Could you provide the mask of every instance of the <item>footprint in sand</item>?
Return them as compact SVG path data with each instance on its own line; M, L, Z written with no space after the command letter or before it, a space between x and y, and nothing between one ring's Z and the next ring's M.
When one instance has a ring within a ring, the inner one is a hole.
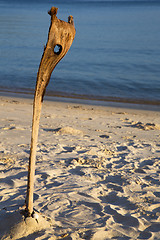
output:
M13 130L17 128L14 126L10 126L8 127L3 127L2 130Z
M55 181L52 183L46 184L46 188L49 189L53 188L54 189L56 187L63 186L61 185L65 184L57 181Z
M141 162L140 165L140 169L142 167L149 166L153 166L154 162L154 160L145 160Z
M111 137L108 135L104 135L106 134L98 136L101 138L108 139Z
M115 184L119 183L121 185L125 185L127 183L127 179L124 178L123 175L119 174L116 175L115 173L115 175L111 176L113 175L106 177L106 180L105 181L109 183L109 182L113 183L117 183Z
M160 234L160 223L152 223L152 225L145 230L149 231L149 232L154 232L154 233L159 232L159 234ZM159 238L155 238L155 239L159 239ZM159 235L160 236L160 235Z
M66 147L68 146L62 148L65 149L61 152L59 153L69 153L73 152L76 148L77 147Z
M152 235L152 233L146 230L142 232L141 232L139 236L139 239L150 239Z
M128 125L134 128L137 128L143 130L160 130L160 125L152 123L146 123L146 124L139 121L140 122L132 122L131 125Z
M148 181L149 181L150 184L151 182L152 186L154 184L159 186L160 184L160 183L159 179L154 178L149 175L148 175L143 178Z
M160 192L155 192L153 193L156 197L160 198ZM159 212L160 214L160 210L159 208Z
M107 184L107 188L108 188L115 191L119 192L123 192L123 188L120 186L116 184L110 183Z
M118 207L122 207L123 209L132 210L136 209L137 207L136 205L128 200L127 197L119 197L116 192L113 191L111 192L107 195L106 196L102 196L101 199L104 203L105 202L109 203Z
M127 146L121 146L117 147L117 150L121 152L122 151L124 151L128 149Z
M76 135L83 136L83 132L81 130L75 129L71 127L61 127L63 128L51 129L44 129L44 131L50 132L54 132L59 135Z
M86 201L82 200L83 201L79 201L77 205L81 205L79 206L83 205L87 206L91 211L93 213L97 214L102 217L102 216L106 215L103 213L103 208L102 207L99 203Z
M129 215L122 215L119 213L114 209L112 209L109 205L105 207L105 212L113 216L113 218L115 222L120 224L124 226L125 227L137 227L139 226L139 222L138 219L128 214Z

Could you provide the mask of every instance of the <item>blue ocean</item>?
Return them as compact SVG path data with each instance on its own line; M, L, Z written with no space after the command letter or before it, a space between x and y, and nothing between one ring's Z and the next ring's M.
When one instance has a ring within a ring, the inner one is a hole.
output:
M160 104L160 0L136 1L128 0L124 1L92 0L57 0L53 1L49 0L0 0L0 92L34 93L36 81L36 77L44 47L46 43L50 24L50 17L47 13L53 5L59 8L57 18L67 21L69 15L73 16L76 29L76 36L71 48L65 57L56 67L52 74L46 93L47 95L112 101L119 101L156 104Z

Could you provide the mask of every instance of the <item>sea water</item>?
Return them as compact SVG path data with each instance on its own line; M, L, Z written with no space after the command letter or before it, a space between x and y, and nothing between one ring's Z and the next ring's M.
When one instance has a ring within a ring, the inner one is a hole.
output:
M40 61L47 38L50 21L50 17L47 13L53 5L59 8L57 16L66 22L69 15L73 15L76 29L76 37L69 51L62 61L58 64L53 72L46 94L80 98L123 101L152 102L160 103L160 1L136 1L128 0L124 1L90 0L57 0L53 1L49 0L0 0L0 91L6 91L28 93L33 93L36 82L36 77Z

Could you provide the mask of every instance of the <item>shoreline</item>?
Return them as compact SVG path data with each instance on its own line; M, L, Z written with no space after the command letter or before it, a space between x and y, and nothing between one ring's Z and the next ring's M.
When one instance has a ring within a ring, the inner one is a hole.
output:
M47 94L45 94L44 99L44 101L50 101L72 103L83 104L97 106L111 107L120 108L134 109L141 110L156 111L160 111L160 103L158 102L152 102L154 103L148 101L148 103L147 103L143 101L140 103L136 103L136 101L131 102L133 101L126 102L128 101L121 101L119 98L119 101L115 99L114 101L113 99L111 100L94 99L78 98L69 96L65 96L57 95L59 96L54 96ZM33 101L34 97L34 93L29 92L27 93L17 92L5 91L1 91L0 89L0 97L7 97L11 98L13 97L17 98L32 99Z

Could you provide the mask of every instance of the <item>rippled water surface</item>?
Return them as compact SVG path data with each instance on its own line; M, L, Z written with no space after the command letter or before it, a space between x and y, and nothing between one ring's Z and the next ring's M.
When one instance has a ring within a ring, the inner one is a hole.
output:
M156 101L160 102L160 1L84 1L69 1L65 0L59 1L28 1L20 0L14 1L8 0L4 1L0 0L0 87L1 91L33 92L35 87L36 77L44 46L47 40L48 29L50 24L50 16L46 13L53 5L59 8L58 13L58 18L66 21L70 14L74 16L76 31L76 37L70 50L63 60L59 63L53 73L47 89L47 94L75 97L80 97L99 99L115 99L149 101Z

